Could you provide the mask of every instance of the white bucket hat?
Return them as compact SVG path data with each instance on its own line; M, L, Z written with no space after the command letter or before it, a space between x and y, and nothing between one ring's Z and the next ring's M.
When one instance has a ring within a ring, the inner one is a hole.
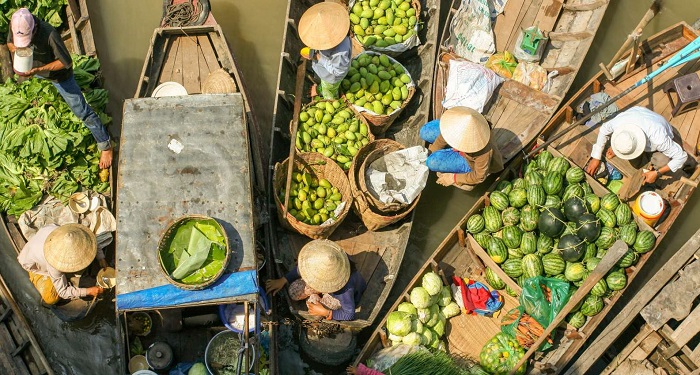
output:
M634 124L627 123L616 126L611 137L611 147L616 156L622 159L627 160L634 159L643 153L646 145L646 135L640 127Z
M440 133L448 144L455 149L468 153L473 153L483 150L487 145L490 139L491 131L487 120L477 111L471 108L458 106L445 111L440 119Z
M298 257L298 270L301 277L306 283L310 287L321 293L330 293L335 292L343 288L350 278L350 263L347 255L341 247L334 242L329 240L321 239L319 240L314 240L306 244L301 250Z
M97 243L95 234L85 226L80 224L65 224L54 230L48 236L44 245L44 255L47 262L58 271L66 273L75 272L85 269L94 260L97 250Z
M337 3L331 2L321 2L309 8L301 17L298 28L299 32L299 36L303 43L312 49L319 50L326 50L338 46L348 34L350 23L349 14L347 8Z

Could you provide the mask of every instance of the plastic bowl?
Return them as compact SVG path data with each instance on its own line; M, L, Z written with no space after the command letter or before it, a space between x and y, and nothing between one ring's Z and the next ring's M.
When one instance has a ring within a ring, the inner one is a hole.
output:
M237 333L243 333L244 317L244 304L225 304L223 305L219 305L219 317L222 323L230 330ZM265 312L269 309L269 303L268 298L263 288L259 285L259 298L256 310L254 316L252 310L249 314L249 332L253 332L257 329L259 332L261 329L260 315L261 310ZM231 322L235 320L235 324Z
M144 374L140 371L149 370L149 367L147 363L146 357L142 355L136 355L131 358L128 363L128 369L131 374L135 374L139 373Z

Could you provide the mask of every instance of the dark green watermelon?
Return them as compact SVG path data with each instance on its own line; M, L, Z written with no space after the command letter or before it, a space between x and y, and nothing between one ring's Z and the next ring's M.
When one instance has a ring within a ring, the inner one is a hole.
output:
M571 262L575 262L582 258L585 252L585 243L575 235L571 234L566 235L561 237L557 246L558 253L560 254L565 261Z
M601 225L599 220L594 214L590 213L585 213L580 215L578 219L577 224L578 229L576 234L580 238L590 243L594 242L598 237L600 233L601 229Z
M546 207L539 216L538 223L537 227L541 233L546 235L550 237L559 237L564 230L565 222L565 218L563 213L559 209L555 208Z
M588 212L586 204L584 199L578 196L574 196L564 201L563 206L563 211L566 218L570 221L576 222L580 216Z

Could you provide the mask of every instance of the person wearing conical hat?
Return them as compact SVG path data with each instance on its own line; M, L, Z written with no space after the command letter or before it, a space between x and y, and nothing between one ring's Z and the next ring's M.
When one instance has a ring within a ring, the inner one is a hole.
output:
M76 299L88 296L96 296L102 293L103 289L98 286L86 288L80 288L71 284L69 280L70 274L76 273L88 267L96 257L101 267L107 267L103 251L97 248L97 242L94 233L85 226L80 224L67 224L60 226L51 224L43 227L25 244L18 257L19 264L29 273L30 280L39 292L44 305L54 305L63 299L67 300Z
M438 172L437 183L444 186L454 186L467 191L472 190L474 186L484 181L490 174L500 172L503 168L503 162L501 154L491 141L491 131L487 120L476 110L466 107L453 107L444 112L440 119L431 121L424 125L420 131L420 137L430 144L429 149L431 153L426 160L426 164L431 171Z
M340 85L342 80L346 75L350 67L351 61L352 44L348 35L350 23L348 10L340 4L332 2L321 2L309 8L301 17L298 28L301 41L306 45L300 52L302 57L311 60L312 68L321 80L321 96L325 99L337 99Z
M653 184L661 175L678 171L689 161L688 155L680 144L674 141L674 132L670 123L662 116L644 107L637 106L620 113L614 118L601 126L596 143L592 149L591 158L586 168L586 172L592 175L596 173L600 165L603 152L609 138L611 142L611 147L606 154L607 158L618 157L624 160L628 160L634 168L642 168L651 160L652 166L649 171L644 173L644 183Z
M292 299L298 301L307 299L306 303L310 314L330 320L346 321L355 319L355 310L366 287L366 283L341 247L331 240L315 240L306 244L299 253L297 266L280 279L267 280L266 285L267 292L274 295L286 285L289 284L288 293Z

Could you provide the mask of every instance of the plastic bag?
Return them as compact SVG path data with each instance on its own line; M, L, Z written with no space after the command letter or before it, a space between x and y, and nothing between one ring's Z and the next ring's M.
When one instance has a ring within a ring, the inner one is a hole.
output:
M459 56L476 63L485 63L488 59L495 51L495 40L491 24L491 9L487 0L462 0L459 8L455 14L452 22L450 26L450 32L452 36L450 43L454 50Z
M546 70L537 63L529 62L521 62L517 64L512 75L512 79L522 83L536 90L543 90L548 81L548 74Z
M513 338L503 333L497 333L494 337L485 344L480 354L480 363L483 368L493 374L508 374L524 355L525 351ZM527 364L523 364L514 374L520 375L525 374Z
M454 59L450 60L449 73L447 83L445 90L445 96L442 103L444 108L448 109L457 106L466 106L482 113L486 104L489 100L496 88L505 80L492 71L483 66L469 61Z
M371 368L382 372L396 363L399 359L408 354L423 350L424 351L428 351L424 347L411 345L400 344L388 347L380 350L367 361L367 366Z
M369 192L385 204L397 202L406 205L411 204L426 186L429 171L425 163L427 156L427 149L421 146L415 146L405 149L396 151L383 156L372 162L367 170L365 179Z
M488 68L496 72L500 76L504 78L512 78L515 70L518 64L513 55L507 51L496 53L489 58L485 65Z
M545 38L540 39L537 49L533 55L521 48L526 32L530 32L536 34L539 28L535 25L525 29L521 30L513 49L513 53L518 60L520 61L539 62L541 59L546 45L549 39Z

